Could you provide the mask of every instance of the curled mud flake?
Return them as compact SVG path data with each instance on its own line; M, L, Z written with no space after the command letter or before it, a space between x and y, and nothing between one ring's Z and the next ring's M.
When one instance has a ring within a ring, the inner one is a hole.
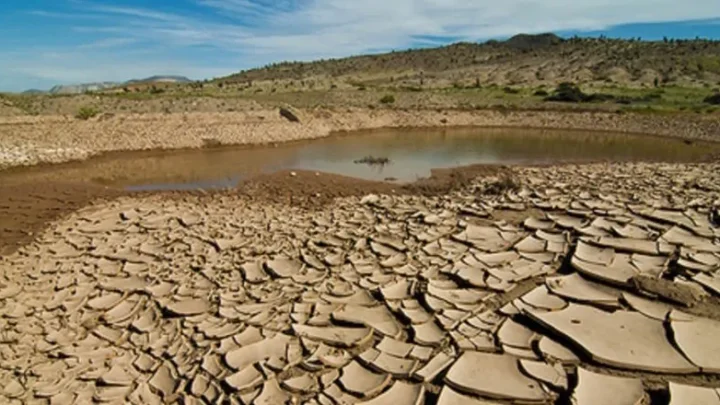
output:
M690 374L698 371L698 367L688 362L667 339L663 322L649 318L639 313L620 310L610 313L587 306L572 304L563 310L545 313L529 313L528 316L542 328L546 328L569 339L584 350L593 360L611 366L631 370L671 373ZM603 331L602 335L596 332Z
M647 395L644 390L642 381L637 379L618 377L594 373L582 368L578 368L578 384L572 395L572 400L574 405L599 405L607 403L607 393L612 392L613 402L619 405L634 405L643 403L647 399Z
M373 397L385 389L391 383L391 376L387 374L381 374L375 373L362 366L359 362L353 361L342 369L340 379L338 380L345 390L358 396L365 397Z
M473 352L469 351L462 354L458 360L452 365L445 378L446 382L454 388L467 394L516 401L541 402L550 400L549 395L543 390L538 382L525 376L521 371L516 357L504 354L496 354Z
M670 401L669 405L697 404L720 405L720 394L717 389L693 386L670 382L669 387Z

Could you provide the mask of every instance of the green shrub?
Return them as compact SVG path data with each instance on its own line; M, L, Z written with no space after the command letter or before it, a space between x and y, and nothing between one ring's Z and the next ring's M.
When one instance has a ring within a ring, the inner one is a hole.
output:
M392 95L385 95L380 99L380 103L385 104L393 104L395 101L395 97Z
M93 107L85 106L86 107L81 107L75 116L77 119L86 120L87 120L96 116L101 112L97 109Z
M720 93L716 93L704 99L704 102L710 104L716 105L720 105Z
M578 86L569 82L565 82L558 85L553 94L545 98L546 101L567 102L571 102L578 103L582 102L587 101L588 95L583 92Z

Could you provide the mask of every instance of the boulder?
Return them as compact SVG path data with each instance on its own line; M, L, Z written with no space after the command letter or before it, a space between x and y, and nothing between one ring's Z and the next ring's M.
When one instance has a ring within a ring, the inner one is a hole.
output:
M291 122L295 122L299 123L301 120L300 121L300 116L297 110L290 106L284 106L279 109L279 112L281 116Z

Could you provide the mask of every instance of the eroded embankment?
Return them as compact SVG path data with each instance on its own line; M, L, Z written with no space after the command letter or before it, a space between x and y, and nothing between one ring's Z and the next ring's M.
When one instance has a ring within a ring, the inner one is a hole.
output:
M589 130L649 134L703 140L716 140L720 138L720 122L701 116L687 115L665 116L595 112L511 111L479 110L475 111L437 110L404 110L322 109L299 111L300 122L291 122L280 115L275 108L255 111L211 113L104 115L85 121L65 116L25 116L0 118L0 169L42 163L56 163L87 158L104 152L130 150L196 148L228 144L252 144L275 143L323 137L334 132L396 127L476 126L481 127L517 127Z

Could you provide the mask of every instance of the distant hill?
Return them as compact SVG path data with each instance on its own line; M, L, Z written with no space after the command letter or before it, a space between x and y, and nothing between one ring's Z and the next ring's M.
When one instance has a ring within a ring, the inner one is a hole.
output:
M168 75L166 76L153 76L143 79L136 79L130 80L124 83L125 84L153 83L189 83L194 81L184 76L176 76Z
M97 83L89 83L73 85L59 85L52 87L49 91L50 94L79 94L81 93L97 91L118 86L120 83L112 82L99 82Z
M720 86L720 42L704 39L651 41L599 38L562 38L553 34L528 35L521 34L504 41L490 41L483 43L459 43L436 48L410 50L309 62L283 62L245 71L214 80L228 85L281 80L307 83L309 79L316 83L330 82L334 85L345 83L360 87L365 85L379 87L442 87L497 84L502 85L534 86L568 81L589 84L614 85L652 86L657 83L711 87Z
M47 92L51 94L81 94L81 93L98 91L128 85L162 83L189 83L193 80L183 76L157 75L142 79L134 79L124 82L104 82L88 83L72 85L56 85ZM35 94L44 93L44 92L37 90L29 90L23 93L30 94Z
M24 94L44 94L45 92L45 91L37 89L30 89L23 92L21 93Z

